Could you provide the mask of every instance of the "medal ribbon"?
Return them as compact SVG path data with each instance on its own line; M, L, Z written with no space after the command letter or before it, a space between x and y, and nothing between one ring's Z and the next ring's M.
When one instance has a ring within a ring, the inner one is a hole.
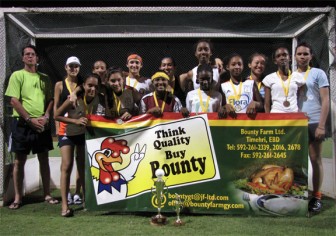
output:
M306 71L304 77L305 82L306 81L310 71L311 67L309 65ZM301 72L301 70L297 70L300 72Z
M120 115L120 111L121 105L120 99L118 98L114 92L113 93L113 94L115 102L117 108L117 112L119 116Z
M242 81L240 81L239 85L239 89L238 94L235 87L235 86L232 81L232 79L230 79L230 83L232 87L234 92L234 96L236 101L240 100L242 88Z
M209 106L210 96L209 94L207 97L206 105L204 106L203 102L200 87L198 90L199 100L200 98L200 104L202 111L203 112L207 112Z
M73 91L70 86L68 79L67 77L65 80L66 86L69 92L72 93ZM76 85L74 86L77 87L77 83L72 83Z
M258 91L260 91L262 83L261 82L257 82ZM253 79L251 74L249 78L251 79L249 80L253 80Z
M164 99L162 103L161 112L163 112L164 111L165 103L167 96L167 92L165 92L165 94ZM156 92L153 93L154 97L155 104L158 108L159 107L156 95Z
M92 105L90 110L89 111L89 107L86 100L86 96L84 96L83 100L85 108L86 114L92 114L93 107Z
M286 100L287 102L288 92L289 94L289 89L291 77L292 76L290 71L289 70L289 75L287 81L288 79L288 84L286 87L283 80L279 72L280 71L277 71L277 75L278 75L280 79L282 84L282 88L283 88L285 94Z
M130 78L131 77L127 76L127 85L132 87L135 88L136 88L137 84L138 84L138 80L134 79L136 80L133 86L131 86L130 82Z

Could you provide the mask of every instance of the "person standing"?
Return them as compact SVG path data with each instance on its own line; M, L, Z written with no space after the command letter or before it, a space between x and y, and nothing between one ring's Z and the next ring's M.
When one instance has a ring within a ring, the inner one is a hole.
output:
M24 64L24 68L15 72L11 75L5 95L10 97L10 103L14 109L13 112L13 120L11 126L11 135L9 145L9 151L15 153L13 176L15 196L14 200L9 207L11 209L19 209L22 205L23 190L24 168L27 159L27 155L31 152L37 155L39 161L45 201L51 204L56 204L60 202L50 195L50 172L48 151L53 150L53 145L50 127L49 126L49 117L53 107L52 84L48 76L42 73L37 70L38 55L36 47L32 45L28 45L22 49L22 60Z
M274 51L273 57L273 61L278 67L277 71L272 73L268 75L263 79L263 83L265 87L265 98L264 102L265 106L265 113L279 113L298 112L298 108L297 95L299 88L305 84L303 76L299 73L295 71L292 73L289 67L290 60L290 56L289 51L286 47L280 46Z
M308 119L309 155L312 166L313 173L312 176L313 189L312 196L308 206L309 211L314 212L320 212L322 206L321 197L322 199L321 187L323 179L322 152L322 143L325 137L326 122L329 111L329 84L327 76L323 70L309 66L313 57L312 46L305 42L303 42L298 44L295 50L295 57L298 67L297 71L302 74L307 85L302 88L299 94L299 108L308 115Z

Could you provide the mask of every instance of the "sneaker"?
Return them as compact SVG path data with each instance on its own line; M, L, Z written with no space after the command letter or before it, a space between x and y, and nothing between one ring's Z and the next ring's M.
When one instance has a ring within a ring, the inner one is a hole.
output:
M78 205L82 204L82 200L78 194L75 194L73 198L73 203L77 205Z
M315 212L316 213L320 212L322 208L322 204L321 200L315 197L313 197L309 202L308 206L308 210L311 212Z
M68 205L72 205L74 203L70 192L69 191L67 198Z

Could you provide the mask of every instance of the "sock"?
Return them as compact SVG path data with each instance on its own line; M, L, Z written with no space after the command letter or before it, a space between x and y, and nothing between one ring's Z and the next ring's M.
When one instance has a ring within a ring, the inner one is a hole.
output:
M315 191L317 192L313 192L313 196L319 199L323 198L322 197L322 193L319 191Z

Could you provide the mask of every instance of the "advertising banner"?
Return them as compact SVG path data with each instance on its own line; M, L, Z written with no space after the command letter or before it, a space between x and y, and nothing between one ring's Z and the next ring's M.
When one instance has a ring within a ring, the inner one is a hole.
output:
M307 215L307 183L308 155L307 117L302 113L278 114L259 114L252 119L244 114L239 114L237 118L218 119L216 113L194 115L186 119L177 113L165 113L162 118L155 118L150 115L138 116L127 122L108 120L98 116L89 116L90 123L87 129L86 138L87 157L86 162L86 209L91 210L101 210L117 212L156 212L158 207L158 200L155 188L157 170L163 170L164 192L160 199L161 212L173 212L176 196L182 200L183 212L213 214L287 215Z

